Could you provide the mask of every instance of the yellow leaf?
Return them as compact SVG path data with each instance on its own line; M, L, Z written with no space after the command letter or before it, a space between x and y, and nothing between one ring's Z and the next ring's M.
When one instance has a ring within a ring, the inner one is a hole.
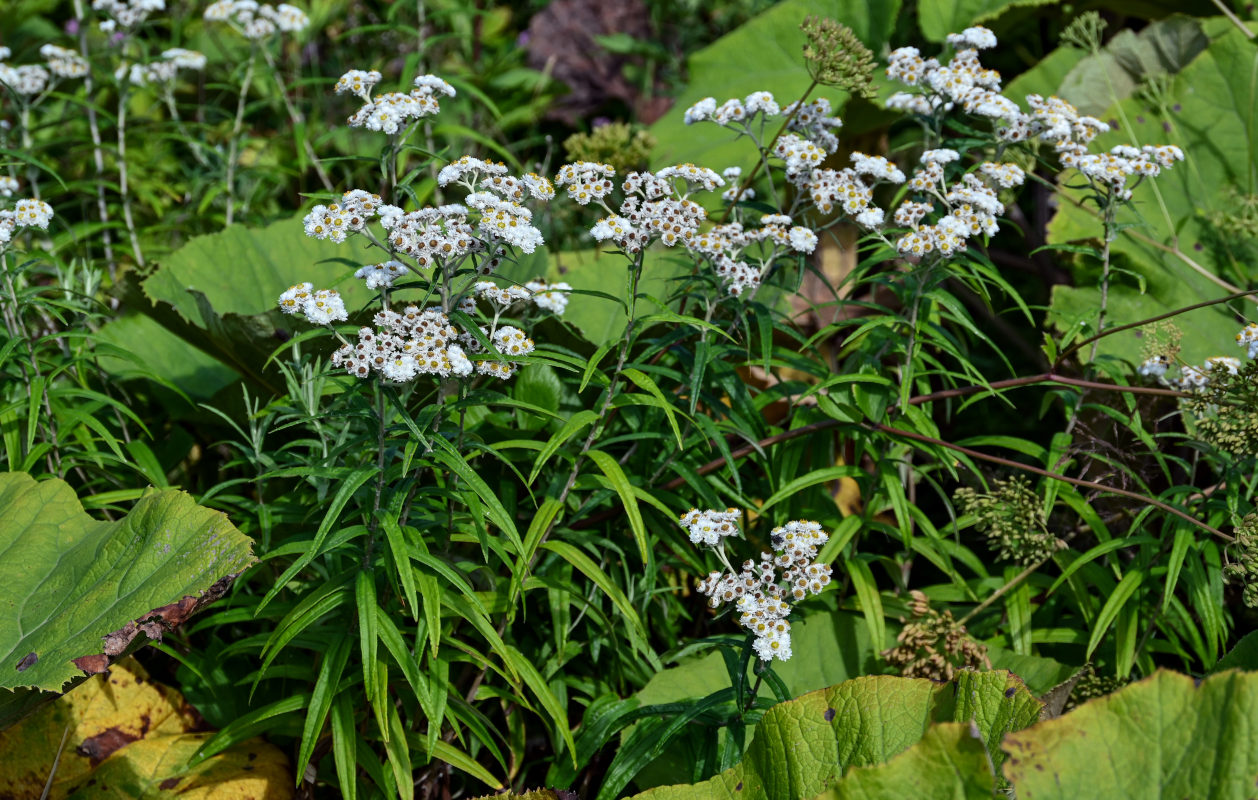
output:
M175 689L154 683L135 659L126 658L0 735L0 797L39 798L61 750L49 796L50 800L100 798L179 797L185 800L289 800L294 794L286 757L281 751L258 738L237 744L188 771L185 763L212 734L191 732L198 722L195 712Z

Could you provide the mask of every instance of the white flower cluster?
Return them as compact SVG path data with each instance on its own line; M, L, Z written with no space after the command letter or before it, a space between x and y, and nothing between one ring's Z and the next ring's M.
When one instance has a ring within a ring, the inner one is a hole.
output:
M206 58L201 52L179 48L173 48L162 52L162 59L143 64L131 64L124 62L114 71L115 79L135 86L162 85L168 86L175 78L179 70L184 69L199 71L205 69Z
M375 328L365 326L359 330L356 344L346 343L333 354L331 363L360 378L368 378L375 372L387 380L397 383L408 382L421 375L465 377L472 374L474 367L457 341L459 332L439 309L421 309L414 305L405 307L402 313L385 310L375 314Z
M1166 378L1172 363L1169 356L1162 354L1150 357L1140 364L1137 371L1141 376L1152 377L1162 384L1185 391L1199 390L1209 385L1212 375L1222 372L1237 376L1243 364L1240 358L1228 356L1215 356L1206 358L1203 366L1189 365L1181 365L1178 378ZM1258 323L1249 323L1235 335L1235 339L1238 346L1246 348L1246 357L1250 359L1258 358Z
M204 11L204 20L225 22L242 35L251 40L267 39L278 32L297 33L305 29L311 20L300 8L284 3L275 6L250 0L216 0Z
M303 313L309 321L315 324L327 325L336 321L344 321L349 318L342 299L336 290L325 289L314 291L312 284L307 282L292 286L280 295L278 302L281 311L287 314Z
M697 545L701 544L715 547L726 537L735 535L739 532L736 526L741 514L739 510L732 508L721 511L711 510L701 511L693 508L680 517L681 524L688 529L690 541Z
M525 283L525 288L531 292L531 301L538 307L559 316L563 316L569 301L568 293L572 291L572 286L565 282L558 282L551 284L538 280Z
M307 236L318 239L328 239L337 243L343 242L351 233L361 232L369 221L381 207L382 201L380 197L362 190L350 190L343 194L341 202L330 205L315 205L304 219L304 229Z
M84 77L89 73L89 63L75 51L52 44L45 44L40 49L41 56L47 61L47 70L57 77L71 79Z
M339 93L350 91L364 99L365 104L348 119L348 125L393 135L404 129L408 122L437 114L440 110L438 95L455 97L455 89L442 79L432 75L421 75L413 81L414 88L408 93L387 92L371 100L370 90L379 80L379 72L352 70L339 78L335 91Z
M120 24L124 29L132 29L144 22L151 13L165 11L165 0L93 0L92 9L107 14L110 18L100 22L99 27L102 32L113 33Z
M1120 145L1103 154L1090 154L1087 145L1098 135L1109 130L1109 126L1097 118L1080 114L1073 105L1055 96L1027 95L1026 101L1031 113L1023 113L1015 102L1001 94L1001 77L998 72L981 66L978 51L996 46L996 38L988 28L976 27L948 36L948 43L957 50L946 66L933 58L924 60L916 47L899 48L890 54L887 76L915 88L916 92L899 92L887 100L887 107L929 116L959 107L967 113L995 121L997 137L1009 142L1039 140L1054 147L1063 166L1078 169L1097 187L1123 202L1131 197L1128 178L1153 177L1184 157L1180 148L1170 145L1135 147ZM998 172L986 172L1003 188L1010 188L1009 177Z
M33 97L40 94L47 88L50 78L49 71L40 65L23 65L14 67L2 62L9 57L8 48L0 48L0 84L6 84L13 92L26 97Z
M0 197L7 198L11 197L19 190L19 183L17 179L9 176L0 176Z
M829 539L818 523L807 521L793 521L771 531L771 542L774 552L762 552L759 563L748 559L737 574L731 567L728 572L714 571L698 583L697 590L708 597L712 608L732 602L740 613L739 624L755 635L753 647L760 661L787 660L792 657L789 616L794 603L821 592L830 581L830 566L815 562L820 547ZM723 559L723 538L737 531L732 524L739 512L732 510L725 512L692 510L681 518L681 523L691 529L691 540L718 547Z
M355 272L355 277L365 280L366 287L370 289L385 288L391 288L395 280L409 272L409 268L401 262L396 260L390 260L379 264L362 267Z
M904 200L893 215L894 225L910 229L894 243L902 255L918 258L934 253L949 256L963 249L969 237L983 235L992 236L998 231L997 217L1005 210L998 197L998 189L1019 186L1026 179L1023 171L1016 164L983 162L976 171L966 173L950 185L946 181L944 164L956 160L958 154L950 150L929 150L921 158L921 165L908 181L910 189L924 197L924 201ZM935 200L942 202L943 214L931 224L922 224L923 217L935 211ZM878 226L868 225L872 230Z
M34 227L46 231L54 215L52 207L46 202L36 199L20 199L12 210L0 210L0 245L8 244L17 227ZM16 190L18 182L8 177L2 185Z
M1236 341L1239 346L1247 347L1247 357L1251 359L1258 358L1258 323L1250 323L1236 335Z
M473 287L474 294L488 301L495 309L496 313L500 313L513 305L530 302L537 307L561 316L566 309L569 300L567 293L572 291L572 287L564 281L551 284L536 279L521 286L514 285L503 288L491 281L479 281Z
M565 186L569 198L581 205L587 205L592 201L601 200L615 188L611 179L615 174L614 168L609 165L595 162L575 162L564 165L556 176L555 184Z
M351 93L359 97L366 102L370 102L370 95L372 90L382 79L382 75L379 71L373 70L366 71L354 69L347 72L339 78L334 88L335 94Z
M761 216L759 228L746 228L738 221L715 226L692 237L688 243L692 252L706 256L729 294L740 297L746 290L758 287L777 257L785 253L810 253L814 251L818 240L816 234L807 227L793 225L790 217L786 215L770 214ZM760 248L757 266L749 263L748 258L754 258L749 249L758 244Z

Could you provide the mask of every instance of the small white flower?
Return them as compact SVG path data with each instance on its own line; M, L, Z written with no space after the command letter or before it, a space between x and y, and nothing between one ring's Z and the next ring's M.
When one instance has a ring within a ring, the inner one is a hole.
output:
M806 253L810 253L814 251L818 242L817 236L811 229L801 226L795 226L790 229L789 234L789 240L791 248L797 252Z
M46 230L54 214L52 207L46 202L36 199L22 199L17 202L13 211L13 218L17 226L35 227Z
M689 125L697 122L711 119L716 111L716 100L710 96L701 100L686 110L684 117L685 124Z

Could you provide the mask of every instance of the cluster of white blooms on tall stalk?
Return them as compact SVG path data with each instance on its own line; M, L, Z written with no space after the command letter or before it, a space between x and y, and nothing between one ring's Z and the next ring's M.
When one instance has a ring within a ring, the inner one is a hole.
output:
M10 208L5 207L20 187L18 180L11 177L0 177L0 254L5 251L16 234L19 228L35 228L46 231L54 215L53 209L48 203L36 198L27 198L17 199Z
M725 552L725 539L739 534L737 523L741 513L736 509L721 511L692 509L680 517L680 524L686 528L692 543L712 548L726 569L712 572L697 583L697 591L708 597L712 609L731 602L739 615L739 624L754 635L753 649L759 659L765 662L790 659L792 655L789 616L795 603L821 592L830 581L831 568L816 561L819 550L829 539L818 523L804 520L793 521L771 530L770 539L773 552L761 552L759 562L747 559L738 571L731 565Z
M290 120L297 129L307 124L304 115L293 102L281 67L271 49L271 44L285 35L298 36L310 25L309 17L298 7L284 3L274 6L254 0L215 0L204 12L204 20L224 24L251 42L249 55L245 63L233 126L230 134L225 183L227 190L225 222L229 227L234 221L236 200L235 177L247 98L254 79L258 56L263 58ZM327 192L333 190L331 179L307 137L301 142L313 168Z
M1231 356L1215 356L1206 358L1202 365L1178 363L1168 354L1157 354L1146 359L1137 369L1140 375L1154 378L1163 385L1183 391L1199 391L1205 389L1210 383L1212 376L1238 374L1242 366L1242 359ZM1245 357L1251 359L1258 358L1258 323L1249 323L1235 335L1235 341L1238 346L1245 348ZM1167 376L1173 366L1178 366L1178 374L1171 377Z
M380 263L363 266L354 273L370 289L379 290L382 307L351 341L339 334L343 344L332 356L333 363L355 376L404 384L426 374L440 378L510 378L535 345L521 328L501 322L507 311L522 313L530 308L562 315L567 303L568 284L533 281L523 285L500 286L490 279L501 264L516 253L532 253L543 241L528 203L546 202L555 196L551 181L538 175L513 176L505 164L464 156L442 168L437 183L446 190L465 189L464 201L408 211L364 190L347 190L337 203L315 205L304 218L305 235L338 243L361 235L386 255ZM340 78L334 91L354 93L367 103L349 124L396 135L407 122L439 111L437 96L455 97L454 87L430 74L415 79L411 94L392 93L372 98L371 91L381 78L379 72L353 70ZM313 323L327 325L348 320L349 314L339 293L304 283L290 288L278 298L282 312L303 314ZM419 297L413 302L399 302L393 293L414 290ZM483 309L484 326L474 319ZM418 280L398 283L409 275Z
M910 172L878 155L852 152L849 166L836 169L826 164L837 151L840 124L825 98L781 107L768 91L720 103L707 97L685 111L685 123L711 122L751 138L760 153L762 166L778 168L792 190L789 205L760 217L758 229L747 228L738 208L732 209L732 222L706 230L691 248L711 262L731 294L739 294L761 282L777 253L771 250L748 263L748 247L770 242L785 251L810 252L815 244L814 230L791 223L811 208L822 217L839 212L913 262L947 258L964 250L973 238L994 236L1005 208L998 195L1025 182L1025 173L1016 163L984 160L981 152L961 152L931 141ZM918 116L937 137L943 116L956 110L989 121L999 152L1015 143L1051 145L1062 168L1073 168L1085 176L1096 192L1115 202L1127 201L1135 184L1184 158L1177 146L1117 146L1105 153L1091 154L1087 144L1109 127L1056 97L1027 96L1027 112L1001 93L1001 75L981 65L978 51L996 46L996 37L986 28L974 27L946 38L954 53L948 63L923 58L917 48L905 47L891 52L886 75L910 87L890 97L886 106ZM735 185L722 196L730 203L755 197L752 187ZM880 185L892 187L885 195L897 198L895 206L882 207L874 201ZM786 120L776 139L767 139L768 122L778 117ZM735 183L741 176L737 167L724 173ZM777 198L772 178L766 183Z

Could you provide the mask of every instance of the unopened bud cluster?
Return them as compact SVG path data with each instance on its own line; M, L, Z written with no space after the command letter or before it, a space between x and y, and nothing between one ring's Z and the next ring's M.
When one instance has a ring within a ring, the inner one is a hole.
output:
M1243 585L1243 602L1247 607L1258 608L1258 515L1250 514L1237 526L1235 534L1236 538L1234 556L1235 560L1222 570L1227 581Z
M1063 545L1047 528L1042 501L1021 476L1010 480L993 480L994 491L987 493L980 493L969 487L958 488L954 497L962 513L975 517L975 527L985 534L990 545L999 552L1000 559L1026 565L1033 564L1048 557Z
M990 668L985 646L969 637L964 627L956 623L950 610L939 611L931 608L929 598L922 592L914 590L910 592L910 617L897 637L898 646L882 652L882 656L905 677L926 678L937 681L951 681L959 669L973 669Z
M762 552L759 561L747 560L736 573L724 556L724 540L739 533L736 525L740 512L736 509L699 511L694 508L679 518L694 543L714 547L727 567L727 571L714 571L697 583L697 591L708 597L710 606L716 608L731 602L739 613L739 624L754 635L753 649L761 661L788 660L792 655L789 615L794 604L811 595L819 594L830 581L830 566L815 561L820 547L829 539L818 523L807 521L793 521L771 531L772 552Z

